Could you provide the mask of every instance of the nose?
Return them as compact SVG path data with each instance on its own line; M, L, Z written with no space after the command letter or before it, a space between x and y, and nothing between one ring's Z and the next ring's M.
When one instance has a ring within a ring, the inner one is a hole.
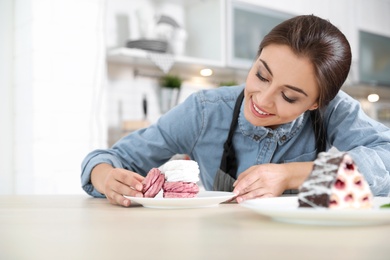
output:
M272 86L269 85L269 86L263 88L261 91L257 93L256 98L256 104L264 108L268 108L273 106L275 98L275 90L273 90Z

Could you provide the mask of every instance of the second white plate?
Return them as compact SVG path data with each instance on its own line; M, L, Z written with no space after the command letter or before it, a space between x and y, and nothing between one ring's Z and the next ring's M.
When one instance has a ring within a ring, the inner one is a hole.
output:
M390 197L374 197L374 209L368 209L334 210L325 209L303 208L298 208L298 201L297 197L277 197L273 198L255 199L242 202L240 205L250 209L260 214L271 218L277 221L298 224L321 225L328 225L349 226L383 224L390 224L390 209L379 209L380 205L390 203Z
M235 195L231 192L204 191L200 191L195 198L164 198L160 196L153 198L145 198L125 196L127 198L144 206L144 207L153 208L173 209L176 208L192 208L209 207L213 207L217 206L221 203L232 199Z

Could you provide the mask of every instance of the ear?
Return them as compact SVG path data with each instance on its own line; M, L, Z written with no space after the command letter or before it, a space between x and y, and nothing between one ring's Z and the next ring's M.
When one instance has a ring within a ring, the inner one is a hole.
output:
M318 108L318 103L317 102L313 104L308 110L310 110L310 111L314 110Z

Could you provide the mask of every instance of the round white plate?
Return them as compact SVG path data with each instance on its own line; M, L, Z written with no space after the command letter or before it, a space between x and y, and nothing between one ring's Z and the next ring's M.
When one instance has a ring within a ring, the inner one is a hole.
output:
M386 224L390 224L390 209L383 208L379 208L381 205L390 203L390 197L374 197L374 207L371 209L350 209L338 210L306 208L298 208L298 197L278 197L273 198L255 199L242 202L240 205L250 209L260 214L271 218L276 221L298 224L317 225L333 225L344 226L365 225Z
M217 206L221 203L227 201L231 199L235 196L232 192L206 191L200 191L195 198L163 198L160 193L154 198L145 198L125 196L127 198L146 207L151 208L173 209L180 208L192 208L209 207L213 207Z

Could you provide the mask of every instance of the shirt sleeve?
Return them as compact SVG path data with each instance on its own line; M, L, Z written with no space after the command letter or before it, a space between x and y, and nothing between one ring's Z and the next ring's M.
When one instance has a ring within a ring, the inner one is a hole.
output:
M203 104L199 95L193 94L182 103L171 110L160 118L157 123L145 128L134 132L121 139L109 149L91 151L82 162L81 184L85 192L94 197L104 197L104 195L97 191L93 186L91 182L91 172L96 165L103 163L111 164L115 168L121 168L133 171L145 176L150 169L154 167L158 167L167 161L175 154L190 154L194 146L203 125Z
M345 93L341 91L329 105L325 113L325 120L327 127L328 141L330 145L335 147L341 151L346 151L352 156L358 167L360 172L364 175L372 191L375 196L390 196L390 129L382 124L367 116L362 109L359 102L350 97Z

